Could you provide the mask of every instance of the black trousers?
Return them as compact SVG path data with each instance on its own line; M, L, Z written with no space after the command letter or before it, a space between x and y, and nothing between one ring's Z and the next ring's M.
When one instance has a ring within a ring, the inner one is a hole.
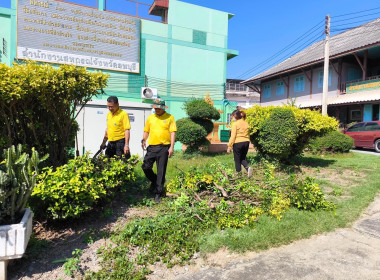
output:
M147 147L147 152L145 156L143 161L142 168L146 176L151 182L154 187L155 187L154 192L157 194L162 194L165 181L166 170L167 166L170 145L151 145ZM157 175L153 171L153 166L156 161L157 168Z
M122 138L122 139L114 141L109 141L107 147L105 151L106 156L108 157L112 157L116 156L120 158L122 158L123 155L125 155L124 160L126 160L130 158L131 157L130 153L126 154L124 154L125 138Z
M235 168L237 172L241 172L241 165L243 165L248 171L248 163L246 160L246 156L248 152L249 146L250 141L245 141L247 142L242 142L233 144L233 152L234 156Z

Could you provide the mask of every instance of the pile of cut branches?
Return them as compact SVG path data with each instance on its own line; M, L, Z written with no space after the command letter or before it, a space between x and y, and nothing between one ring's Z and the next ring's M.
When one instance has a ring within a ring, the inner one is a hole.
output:
M230 227L237 228L253 224L259 215L265 213L275 217L280 220L283 214L289 207L294 206L300 209L309 210L325 209L330 210L334 210L334 205L324 199L324 195L313 179L309 177L301 178L293 174L292 175L275 173L275 166L265 163L255 168L254 175L249 179L245 174L237 173L223 165L215 163L202 170L194 168L186 172L180 171L180 174L170 181L167 187L167 196L176 198L173 204L176 208L197 207L206 207L215 212L219 228L225 228Z

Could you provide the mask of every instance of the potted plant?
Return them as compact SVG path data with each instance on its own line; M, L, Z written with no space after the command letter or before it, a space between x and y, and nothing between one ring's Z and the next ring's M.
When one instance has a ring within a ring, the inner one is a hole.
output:
M31 210L25 207L36 183L36 177L38 173L38 164L47 158L47 156L40 159L37 151L32 147L31 157L26 153L22 153L22 146L18 145L16 149L14 146L4 150L3 159L5 160L0 163L0 279L6 279L6 270L7 264L10 259L21 258L24 253L32 231L32 220L33 214Z

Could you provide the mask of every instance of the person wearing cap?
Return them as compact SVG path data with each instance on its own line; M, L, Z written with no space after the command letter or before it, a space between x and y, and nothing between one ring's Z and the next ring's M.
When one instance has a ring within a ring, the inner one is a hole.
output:
M100 147L102 150L106 148L105 154L109 157L116 156L120 158L124 155L126 159L130 158L130 147L129 149L130 130L131 126L130 125L129 115L123 110L119 107L118 98L115 96L110 96L107 100L107 105L109 112L107 115L107 127L105 131L105 135L102 143ZM107 139L108 141L108 145L106 145Z
M241 172L241 164L247 171L248 177L252 177L253 169L247 165L249 164L246 159L246 156L248 152L250 140L249 135L249 124L245 121L246 115L244 111L236 110L232 112L233 123L231 130L231 134L230 139L228 145L227 153L231 153L231 148L233 148L234 160L235 164L235 168L237 172Z
M151 189L155 194L155 202L158 203L161 201L165 179L168 158L172 156L174 152L175 134L177 129L175 120L173 116L165 111L167 107L164 100L156 99L153 107L155 110L155 114L150 115L145 123L142 142L142 148L147 151L143 163L142 168L146 176L151 181ZM157 173L156 175L153 171L153 166L156 161ZM147 139L149 145L147 148L146 144Z

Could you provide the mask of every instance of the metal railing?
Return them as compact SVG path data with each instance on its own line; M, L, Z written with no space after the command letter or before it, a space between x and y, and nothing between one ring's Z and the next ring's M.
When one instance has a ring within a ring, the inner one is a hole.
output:
M123 0L133 5L135 5L135 9L136 13L134 14L127 14L119 11L109 10L107 8L107 2L110 0L105 0L105 10L121 14L129 15L131 16L158 22L163 22L164 24L164 20L158 20L146 17L146 16L142 10L149 11L150 9L153 5L145 3L132 0ZM144 9L141 7L145 7L145 9ZM114 1L116 0L112 0L110 1ZM121 0L117 0L119 1Z

